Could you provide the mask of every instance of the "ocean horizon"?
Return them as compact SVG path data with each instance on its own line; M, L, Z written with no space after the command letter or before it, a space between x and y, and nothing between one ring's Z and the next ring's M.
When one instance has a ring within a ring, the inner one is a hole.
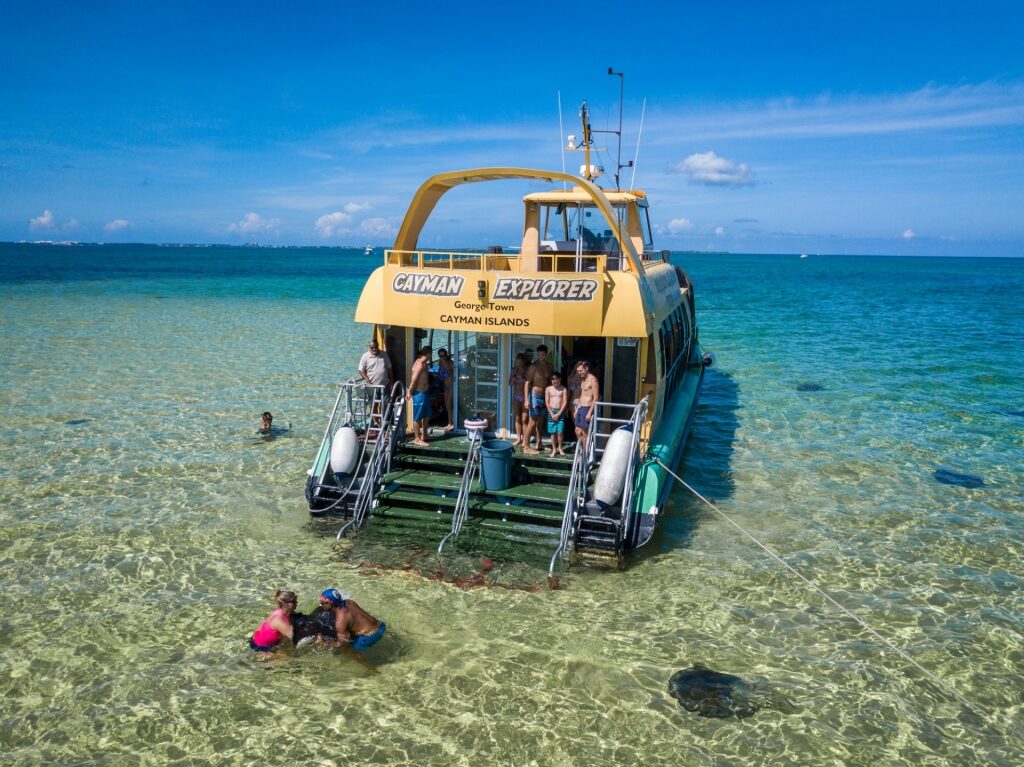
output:
M6 764L377 763L420 765L539 764L1019 765L1024 758L1024 316L1024 269L1020 257L752 254L687 251L670 254L694 281L701 344L714 354L679 474L721 510L972 704L969 708L797 580L677 485L653 539L621 572L574 566L551 591L543 567L500 558L489 577L497 588L472 588L436 574L436 560L416 547L389 550L363 536L335 546L336 522L310 521L302 491L340 382L353 375L370 330L351 319L364 282L383 257L359 247L0 243L0 402L0 577L6 586L0 743ZM303 648L273 665L254 660L245 641L271 610L274 588L294 589L307 612L328 585L342 588L389 625L386 639L366 654L376 673L327 649ZM709 719L682 709L666 690L673 672L698 664L742 677L757 689L759 710L747 719ZM454 577L475 574L479 560L456 551L442 563ZM269 441L255 433L264 409L289 430Z

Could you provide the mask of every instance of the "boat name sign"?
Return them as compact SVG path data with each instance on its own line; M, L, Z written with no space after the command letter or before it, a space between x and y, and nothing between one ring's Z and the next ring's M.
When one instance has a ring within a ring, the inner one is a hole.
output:
M400 272L393 278L392 287L396 292L410 294L444 297L452 297L460 295L464 282L464 277L458 275L430 274Z
M492 296L492 300L560 301L592 301L598 287L597 281L592 279L543 279L521 278L499 278L495 286Z

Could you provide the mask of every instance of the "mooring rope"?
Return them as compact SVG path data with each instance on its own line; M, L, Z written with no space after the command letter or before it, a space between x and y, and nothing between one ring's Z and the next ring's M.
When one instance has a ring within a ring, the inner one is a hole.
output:
M828 593L789 564L752 534L681 478L659 458L653 459L683 486L691 492L717 514L728 522L792 574L889 648L922 673L939 687L984 720L991 722L992 718L985 710L973 703L942 679L924 667L865 621L839 602Z

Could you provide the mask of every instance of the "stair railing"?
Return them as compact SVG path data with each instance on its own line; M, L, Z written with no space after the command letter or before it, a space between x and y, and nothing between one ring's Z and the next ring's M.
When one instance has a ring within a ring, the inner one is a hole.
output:
M622 504L622 537L631 536L635 518L632 507L635 494L636 467L639 461L639 441L649 408L649 397L645 396L638 404L606 402L598 402L593 405L593 414L588 425L585 449L575 451L562 525L559 545L551 559L548 573L553 575L558 558L565 555L580 513L585 505L587 489L586 484L595 461L605 452L604 445L614 429L606 433L603 428L599 430L599 424L614 424L616 428L628 424L632 432L629 463L624 481ZM622 410L631 409L630 418L614 418L609 415L614 410Z
M377 436L373 442L374 448L362 478L358 493L352 507L352 518L341 527L336 536L337 541L351 528L362 526L370 510L380 479L391 467L392 458L398 443L400 431L404 427L405 415L405 388L401 382L396 382L393 386L389 397L380 412L378 418Z
M447 541L457 537L465 520L468 516L468 506L474 480L479 462L479 453L482 439L471 439L465 463L454 510L453 509L451 531L440 541L437 551L439 555Z
M634 511L634 501L636 493L636 471L641 459L639 448L642 430L646 422L649 405L649 397L645 396L636 406L629 421L632 434L630 446L630 458L625 477L621 502L622 516L622 538L632 543L635 533L636 515Z
M371 432L379 430L385 386L368 384L362 378L353 378L341 384L319 451L309 474L311 478L307 487L307 495L310 499L323 489L335 490L342 489L339 497L330 505L321 509L321 513L329 511L337 506L350 495L364 461L368 445L376 443L369 436ZM331 446L334 434L344 425L349 425L364 432L364 439L356 464L357 468L346 487L341 488L337 482L327 483L324 478L330 459ZM344 399L344 409L339 409Z
M560 541L550 561L548 574L553 576L558 559L566 554L569 540L574 532L579 512L585 503L586 483L586 478L588 474L588 450L575 449L560 534Z

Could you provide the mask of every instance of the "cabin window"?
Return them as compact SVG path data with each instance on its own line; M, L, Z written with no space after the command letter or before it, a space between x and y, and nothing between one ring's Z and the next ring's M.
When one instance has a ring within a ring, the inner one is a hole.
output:
M604 255L615 257L613 266L618 263L619 245L612 226L596 206L580 203L561 203L543 206L540 249L541 256L551 254L583 256L590 255ZM626 212L624 206L614 206L618 227L624 227ZM574 271L593 271L593 265L584 258L583 263L575 265ZM567 267L559 262L554 271L567 271Z

